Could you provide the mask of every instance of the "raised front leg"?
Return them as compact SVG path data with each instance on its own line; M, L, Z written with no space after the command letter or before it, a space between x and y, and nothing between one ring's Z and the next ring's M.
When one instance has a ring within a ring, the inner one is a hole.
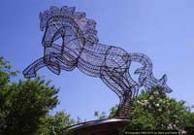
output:
M44 62L43 57L42 57L38 59L28 66L23 72L24 77L27 78L31 78L36 77L36 72L41 68L45 66L46 66Z

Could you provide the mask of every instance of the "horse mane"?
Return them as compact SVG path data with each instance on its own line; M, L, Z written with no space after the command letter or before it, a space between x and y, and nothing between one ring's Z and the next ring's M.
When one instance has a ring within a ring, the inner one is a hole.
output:
M48 25L49 20L53 18L67 18L73 20L74 24L75 22L78 27L81 34L82 33L86 40L90 40L92 43L92 41L96 43L98 42L97 32L96 27L96 22L94 20L86 18L86 14L85 12L81 12L75 11L75 7L72 7L64 6L61 8L59 8L55 6L51 6L50 9L43 11L45 12L40 12L39 19L40 17L40 28L42 32ZM83 22L84 20L84 24Z

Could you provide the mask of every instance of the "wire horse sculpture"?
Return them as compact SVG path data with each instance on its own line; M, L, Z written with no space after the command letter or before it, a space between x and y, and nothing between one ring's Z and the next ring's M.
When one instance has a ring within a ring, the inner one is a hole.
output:
M167 79L167 75L163 75L161 79L156 79L153 75L152 69L153 67L152 63L149 57L141 53L129 53L122 49L118 47L106 45L99 42L97 35L96 27L96 21L86 18L86 14L83 12L79 12L75 11L75 7L69 7L65 6L61 8L56 7L52 6L49 10L47 10L40 14L40 30L45 32L42 40L42 44L44 48L44 56L40 58L35 61L24 70L23 73L26 78L36 77L36 72L41 68L46 67L52 72L58 75L60 74L61 70L71 71L77 68L84 73L90 76L100 78L111 90L117 94L120 100L120 103L115 117L122 118L127 118L129 114L131 101L135 101L134 100L138 93L139 89L143 87L147 90L149 90L153 87L158 86L163 88L164 92L168 93L172 91L166 83ZM140 63L142 67L136 69L134 74L138 74L138 81L135 81L132 77L129 71L132 62Z

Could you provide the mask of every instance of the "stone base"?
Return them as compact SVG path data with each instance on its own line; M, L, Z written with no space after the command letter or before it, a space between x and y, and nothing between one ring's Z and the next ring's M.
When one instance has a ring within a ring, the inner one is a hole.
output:
M68 129L69 133L73 135L118 135L120 130L121 129L125 127L128 124L129 120L125 119L121 119L111 118L113 119L97 120L85 122L78 124L74 125Z

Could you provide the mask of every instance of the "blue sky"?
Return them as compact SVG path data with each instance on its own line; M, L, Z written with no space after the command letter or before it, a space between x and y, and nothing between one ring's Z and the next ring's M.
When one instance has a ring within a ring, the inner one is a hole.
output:
M194 104L194 19L194 0L163 0L159 1L153 0L124 0L120 1L112 0L41 0L1 0L0 3L0 54L10 61L14 68L21 71L34 60L42 56L43 49L41 45L42 32L39 29L39 12L47 9L52 5L61 7L65 5L70 6L75 6L77 10L86 12L88 17L96 20L97 24L98 36L101 43L118 46L121 47L129 52L139 52L144 53L150 57L154 64L154 75L159 78L165 73L168 75L168 84L174 91L169 95L180 100L185 100L188 105ZM71 72L64 72L59 76L54 75L45 68L39 71L39 74L49 80L50 79L55 86L60 88L59 96L60 104L59 106L51 112L53 113L57 111L64 110L69 113L75 118L79 116L82 119L94 119L93 115L95 110L108 112L107 111L113 106L118 103L118 99L116 95L105 86L100 79L88 77L79 71L77 69ZM16 80L23 77L21 74Z

